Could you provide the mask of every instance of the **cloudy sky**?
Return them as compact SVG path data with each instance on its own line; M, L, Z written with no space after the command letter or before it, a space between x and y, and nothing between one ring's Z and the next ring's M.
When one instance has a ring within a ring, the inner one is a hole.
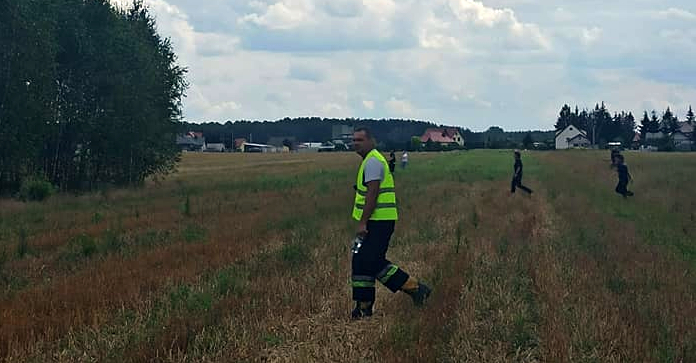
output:
M183 107L186 121L267 120L300 116L420 119L483 130L494 124L509 130L550 129L563 103L591 107L603 99L612 111L629 110L639 114L645 109L663 110L670 105L682 119L690 103L696 105L696 0L232 0L144 0L156 18L160 34L171 38L182 65L189 67L190 88Z

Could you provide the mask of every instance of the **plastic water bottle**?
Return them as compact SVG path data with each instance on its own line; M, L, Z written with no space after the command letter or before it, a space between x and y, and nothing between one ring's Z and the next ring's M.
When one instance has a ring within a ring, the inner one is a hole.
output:
M352 249L351 249L354 254L356 254L360 251L359 250L361 247L364 240L362 236L358 235L354 238L353 242L353 246Z

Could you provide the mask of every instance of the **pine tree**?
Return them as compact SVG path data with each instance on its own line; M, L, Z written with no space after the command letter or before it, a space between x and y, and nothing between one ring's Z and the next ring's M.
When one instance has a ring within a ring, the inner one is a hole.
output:
M660 123L659 119L655 110L654 109L651 113L650 126L648 130L649 133L656 133L660 132Z
M690 126L692 126L691 138L692 144L692 150L696 150L696 118L692 109L691 105L690 104L686 117L686 123L687 121Z
M696 124L696 118L692 109L691 105L690 104L686 117L686 122L687 122L691 125L692 125Z
M572 113L570 107L566 104L564 104L560 112L560 114L555 125L555 128L557 131L565 129L568 126L572 124Z
M662 132L666 134L670 134L679 130L678 119L674 115L668 106L662 117L661 128Z
M651 131L650 130L650 125L651 121L646 110L644 113L639 129L641 141L641 143L645 143L646 139L646 134Z
M621 132L626 142L629 146L633 141L636 135L636 125L635 118L631 111L627 114L623 116L621 127Z

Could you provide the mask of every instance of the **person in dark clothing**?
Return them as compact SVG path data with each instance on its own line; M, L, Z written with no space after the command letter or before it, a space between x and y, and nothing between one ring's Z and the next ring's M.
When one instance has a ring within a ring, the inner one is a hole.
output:
M618 155L616 158L617 162L617 166L618 178L619 180L617 185L615 191L620 194L625 198L629 196L633 196L635 194L627 189L628 182L632 180L632 178L628 170L628 166L624 164L624 159L623 155Z
M388 161L389 168L390 172L394 173L395 169L395 165L396 161L395 152L393 149L390 154L390 158Z
M520 152L516 150L514 153L515 162L514 167L514 173L513 178L511 184L511 193L515 193L517 187L518 188L530 194L532 193L532 190L527 187L522 185L523 165L521 160L521 156Z
M618 149L612 149L611 152L611 167L612 169L616 167L617 165L617 156L621 155Z

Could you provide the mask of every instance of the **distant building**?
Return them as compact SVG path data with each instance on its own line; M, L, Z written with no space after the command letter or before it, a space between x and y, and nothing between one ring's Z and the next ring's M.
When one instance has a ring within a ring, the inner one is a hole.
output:
M420 138L420 141L423 143L432 142L437 143L443 146L463 146L465 141L463 136L459 132L458 128L428 128Z
M205 138L201 132L194 132L190 131L183 135L177 135L176 139L176 143L182 151L202 151L206 145Z
M631 146L633 149L637 149L640 147L641 139L641 134L637 132L636 132L632 141Z
M680 132L686 135L690 135L694 132L696 124L689 123L688 121L683 121L685 122L680 122L678 123L679 127L679 132Z
M203 151L210 152L225 152L226 150L224 143L207 143L204 148Z
M352 147L352 139L354 131L353 127L345 125L334 125L332 128L332 133L331 144L335 145L337 149L344 150L350 150Z
M301 153L318 152L321 147L322 147L322 143L318 142L303 142L305 143L300 143L299 142L297 151Z
M650 133L646 133L646 143L654 145L664 139L670 137L674 146L678 150L687 151L692 149L693 142L691 139L696 125L685 121L683 122L678 122L678 127L677 131L668 134L661 131Z
M242 145L247 142L247 139L245 138L238 138L234 139L234 151L242 151Z
M556 132L555 140L556 148L559 150L573 148L582 148L590 146L590 142L585 131L578 128L573 125L569 125L563 129Z
M279 137L270 137L267 144L277 147L281 148L285 147L289 150L293 150L297 149L297 142L295 136L281 136Z
M646 141L651 141L660 140L665 137L665 136L666 135L661 132L647 132L645 136Z
M678 131L671 134L675 149L683 151L687 151L691 150L693 141L691 140L691 136L681 131Z
M251 143L245 142L241 145L240 150L241 152L250 153L277 153L286 151L290 150L285 147L277 147L272 145Z

